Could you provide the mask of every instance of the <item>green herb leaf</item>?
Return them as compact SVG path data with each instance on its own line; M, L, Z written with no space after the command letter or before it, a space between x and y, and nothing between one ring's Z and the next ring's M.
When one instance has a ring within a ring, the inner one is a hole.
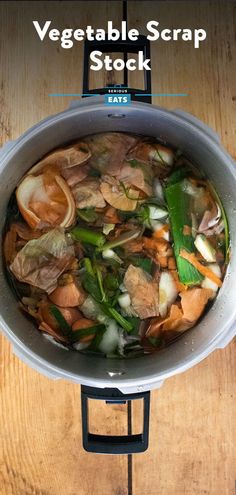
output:
M163 338L159 337L148 337L148 340L151 344L152 345L156 347L160 347L163 343Z
M119 325L128 332L132 330L132 325L121 315L120 315L116 309L112 307L112 303L108 303L109 299L106 294L104 290L102 276L100 268L96 264L93 269L96 277L87 272L83 277L82 284L84 288L95 300L95 301L99 303L103 312L108 316L116 320Z
M103 328L100 329L95 335L91 343L87 349L88 350L94 352L96 352L100 349L98 349L101 342L104 334L106 330L106 328L103 324Z
M140 318L136 317L132 316L134 317L126 317L126 320L131 324L133 328L132 327L132 332L130 333L134 334L138 334L139 328L141 322Z
M115 291L119 286L119 282L118 278L114 275L110 273L109 272L106 276L105 281L105 285L108 290Z
M88 273L92 276L95 277L95 274L93 269L92 264L90 259L86 257L87 258L83 258L83 260L81 260L83 263L86 269L87 273Z
M103 282L102 275L101 271L97 264L95 266L95 271L97 278L97 280L101 296L101 302L105 302L107 299L103 286Z
M119 181L120 184L123 190L126 197L131 200L139 201L143 201L143 198L138 197L140 196L135 197L130 195L129 190L130 192L130 187L126 187L124 183L121 181Z
M141 234L141 230L139 226L139 230L134 231L126 232L120 235L120 236L113 240L108 242L101 247L98 248L97 251L103 251L103 250L115 248L115 247L120 246L136 238Z
M132 159L128 161L130 162L129 163L132 168L139 168L140 166L140 161L139 163L136 159Z
M76 342L80 340L85 336L90 335L96 334L101 331L106 329L105 325L101 324L98 324L84 329L72 331L71 340L72 342Z
M93 223L95 222L98 216L94 208L86 208L84 209L77 209L77 214L79 218L86 222Z
M53 305L50 307L50 311L51 313L55 318L58 324L63 336L68 338L69 337L70 338L72 331L72 329L70 325L69 325L60 311L56 306Z
M88 175L92 177L100 177L101 175L100 171L91 167L90 168Z
M143 204L139 210L138 217L140 221L141 219L141 223L145 225L146 226L151 229L150 213L149 206L146 204Z
M164 165L168 167L169 167L168 163L164 160L160 153L158 149L155 150L155 155L153 156L152 163L156 161L159 162L160 162ZM159 159L159 160L156 159L156 155Z
M130 332L133 328L132 324L119 313L118 312L117 310L109 305L106 305L105 308L106 310L108 315L112 318L117 321L117 322L122 328L128 332Z
M82 278L82 284L86 292L88 292L95 300L96 301L100 303L101 301L101 293L97 280L91 273L87 272L85 276L83 277Z
M151 259L146 257L147 258L141 257L135 256L137 257L133 257L133 264L138 267L142 268L144 270L148 273L151 274L152 270L153 263Z
M171 175L168 177L167 182L168 186L176 183L187 177L189 175L189 171L185 168L187 167L180 167L173 171Z

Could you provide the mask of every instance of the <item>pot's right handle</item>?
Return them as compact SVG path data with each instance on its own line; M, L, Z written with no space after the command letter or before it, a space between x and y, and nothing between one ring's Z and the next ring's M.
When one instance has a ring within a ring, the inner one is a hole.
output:
M89 452L104 454L130 454L143 452L148 448L149 430L150 395L149 391L138 393L124 394L117 389L108 388L102 389L81 385L81 390L82 423L83 445L84 449ZM114 404L120 403L124 404L131 400L143 399L143 431L139 434L132 434L115 436L113 435L103 435L91 433L89 431L88 399L93 399L106 401L107 404L115 403Z
M210 137L215 143L220 144L220 138L218 134L216 132L203 122L193 115L181 109L175 109L175 110L170 113L172 113L183 118L193 125L198 128Z

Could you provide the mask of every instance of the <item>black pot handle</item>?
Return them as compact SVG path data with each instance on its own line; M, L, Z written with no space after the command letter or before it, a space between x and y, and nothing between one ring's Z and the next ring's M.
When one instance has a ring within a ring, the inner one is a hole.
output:
M124 394L117 389L113 388L107 388L101 389L82 385L81 388L82 425L83 445L84 449L89 452L104 454L130 454L143 452L148 448L149 432L150 393L149 391L129 394ZM120 403L124 404L128 401L139 399L143 399L143 406L144 410L143 415L143 431L139 434L132 434L115 436L111 435L102 435L90 433L88 426L89 421L88 414L88 399L102 400L109 404L112 403Z
M139 101L147 103L151 103L151 72L145 69L144 70L144 89L134 88L128 88L128 71L126 67L123 72L124 75L123 84L110 84L105 88L90 89L89 80L89 75L90 55L93 50L98 50L103 53L123 53L124 62L125 60L126 62L128 54L142 52L145 59L150 59L150 43L144 35L139 35L137 41L94 41L85 40L84 47L84 57L83 80L83 96L91 96L95 94L106 94L110 92L121 92L130 94L132 100Z

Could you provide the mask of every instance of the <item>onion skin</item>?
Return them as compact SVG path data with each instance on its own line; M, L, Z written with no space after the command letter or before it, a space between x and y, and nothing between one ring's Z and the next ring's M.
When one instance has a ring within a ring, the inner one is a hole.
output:
M17 189L16 194L17 203L20 211L27 224L33 229L41 229L48 225L64 227L66 228L70 226L74 223L76 212L75 204L73 196L65 180L59 175L49 174L35 176L31 175L27 175L20 184ZM60 218L63 205L59 200L56 200L55 190L60 194L62 199L64 195L65 212L63 219L59 221L42 218L35 213L29 205L35 203L35 205L39 205L47 217L49 209L53 213Z
M28 171L32 174L39 174L44 170L50 167L54 167L58 170L65 170L70 169L77 166L81 166L87 163L87 162L91 157L91 153L89 148L87 144L83 142L78 142L64 148L60 148L55 150L51 152L47 155L35 165Z
M58 324L55 318L51 312L50 309L52 306L49 300L43 301L40 305L38 313L41 320L48 325L54 330L56 331L58 328ZM69 325L71 325L82 316L80 312L77 308L68 307L66 308L60 308L60 311L65 319Z
M72 307L76 307L82 305L86 298L86 296L82 288L78 287L74 282L68 284L63 286L59 286L50 294L49 299L56 305L63 308Z

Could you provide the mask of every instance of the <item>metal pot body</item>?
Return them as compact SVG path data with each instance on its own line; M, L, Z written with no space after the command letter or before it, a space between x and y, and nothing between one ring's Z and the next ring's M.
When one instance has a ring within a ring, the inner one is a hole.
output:
M210 129L192 116L181 111L172 112L152 105L135 102L126 107L108 107L99 99L90 97L62 113L53 116L37 124L16 141L4 147L1 154L0 169L0 206L1 210L0 227L2 231L4 225L6 208L10 195L25 172L47 152L68 142L90 134L108 131L131 132L156 137L180 149L202 169L215 186L222 199L229 221L232 250L230 263L223 285L212 307L199 324L182 336L182 338L157 354L128 360L115 360L88 356L67 350L57 346L43 335L20 313L13 295L5 278L2 265L0 269L1 296L0 301L0 325L4 333L13 345L14 352L29 365L52 378L62 378L89 386L102 387L116 387L124 393L141 391L160 386L166 378L186 370L199 362L214 350L225 346L235 336L236 307L234 296L236 292L236 218L236 168L232 159L223 148L217 135Z

